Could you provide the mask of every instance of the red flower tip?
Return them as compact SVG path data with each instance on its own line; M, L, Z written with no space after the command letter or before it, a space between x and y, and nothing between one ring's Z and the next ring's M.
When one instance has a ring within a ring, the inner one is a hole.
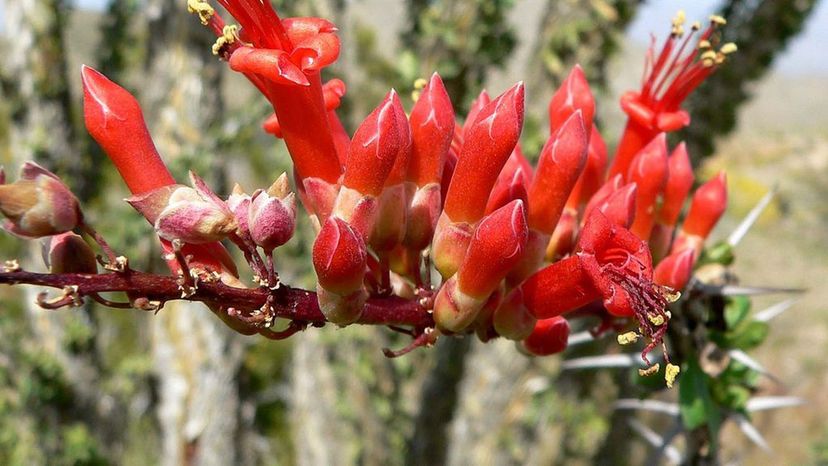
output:
M113 162L131 191L135 194L146 192L165 185L174 184L174 180L159 156L145 123L141 109L136 99L127 91L113 82L97 71L84 65L81 70L84 93L84 122L89 133L103 149Z
M399 107L395 102L396 92L392 90L383 101L363 122L355 133L351 143L343 181L343 185L366 195L379 196L387 178L390 174L397 156L404 143L402 127L400 129Z
M695 191L689 212L682 226L682 233L695 236L702 238L706 238L725 211L727 204L727 187L726 174L722 171L714 178L705 183Z
M278 84L305 86L309 86L310 82L300 67L292 61L290 55L281 50L265 49L250 47L240 47L234 51L229 60L230 68L237 72L254 74Z
M342 80L334 78L326 82L322 88L326 111L332 111L340 107L342 97L344 97L347 89L345 84Z
M486 215L514 200L519 199L526 201L528 196L528 187L531 185L533 168L523 154L519 144L517 144L506 162L497 179L488 200L486 207Z
M627 180L634 182L638 185L638 193L636 203L636 212L634 222L630 230L644 240L649 238L654 223L656 203L665 186L668 175L668 163L666 133L661 133L648 144L635 156L628 171Z
M458 289L465 294L477 299L486 299L515 265L521 260L527 242L528 230L524 201L516 200L497 210L482 220L473 234L464 259L457 274Z
M480 110L464 139L464 144L446 197L444 209L452 221L475 223L483 216L489 195L499 174L517 142L522 128L524 108L524 84L519 82Z
M312 261L317 275L319 286L333 293L344 296L349 295L362 288L363 279L367 263L367 254L364 242L360 234L353 230L348 223L338 217L329 217L320 231L314 243L312 254Z
M336 61L340 52L340 41L335 33L337 29L333 23L324 19L313 17L296 17L282 20L281 22L294 48L290 53L292 61L304 71L311 72L320 70Z
M674 290L679 291L685 287L691 277L695 263L695 252L693 248L686 249L673 253L663 259L656 268L654 274L654 280L657 284L668 287Z
M491 102L491 98L485 89L480 92L480 93L476 99L472 101L465 119L462 129L461 135L464 140L469 133L469 129L475 122L478 113Z
M398 152L395 158L394 164L390 173L385 182L385 186L391 186L398 185L404 182L408 171L411 157L412 147L412 136L408 119L401 101L397 92L392 89L391 95L394 113L396 120L396 127L399 132Z
M586 164L567 201L567 207L577 209L586 204L594 193L595 194L602 185L605 179L605 173L607 165L607 147L597 127L593 126L590 135L590 140L587 153L587 159Z
M562 352L567 346L570 331L570 327L567 321L563 317L558 316L547 319L538 320L530 335L523 342L524 348L530 353L537 356L546 356Z
M583 71L580 65L576 65L552 97L548 106L550 121L550 134L554 134L569 119L571 115L577 111L582 113L583 121L587 135L591 131L595 108L595 101Z
M609 178L590 199L584 211L583 219L589 218L593 210L604 206L611 195L620 189L625 185L622 175L616 175Z
M603 213L613 224L626 228L630 227L636 217L637 184L634 182L629 183L608 196L602 205L597 206L599 211Z
M694 180L694 175L685 144L682 142L675 148L668 161L668 179L664 191L663 201L657 216L658 223L671 227L674 226L680 214L682 207L693 184Z
M550 235L552 234L573 188L584 168L587 159L588 137L583 116L580 110L575 110L552 137L548 140L541 153L536 172L529 193L529 223L531 228Z
M455 121L455 114L450 100L440 76L434 73L413 108L409 119L413 143L408 175L408 179L416 183L418 187L422 187L431 182L439 182L444 164L444 160L449 150L454 133Z

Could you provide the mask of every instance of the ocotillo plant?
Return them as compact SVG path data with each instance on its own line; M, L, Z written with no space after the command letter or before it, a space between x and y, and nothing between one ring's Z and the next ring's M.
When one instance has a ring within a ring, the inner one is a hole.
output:
M82 69L85 126L117 168L133 196L126 200L153 225L172 275L137 272L88 223L75 196L54 174L34 163L26 163L17 182L0 186L0 206L7 231L25 238L49 237L48 274L26 272L13 260L7 262L0 283L41 285L62 290L56 298L41 293L39 304L48 309L77 305L85 296L110 307L128 307L157 312L170 300L201 301L237 332L280 340L312 326L381 325L412 336L411 345L385 354L394 358L445 336L477 335L483 342L499 337L515 340L529 354L546 355L563 350L570 329L566 319L595 315L602 323L595 331L625 330L622 341L647 340L641 357L662 347L668 386L679 373L662 341L672 316L666 308L688 281L708 235L726 208L725 174L720 174L696 190L684 222L678 222L693 181L683 145L669 152L665 135L690 123L680 103L736 49L732 44L720 44L718 30L725 20L713 16L706 29L695 23L685 34L683 16L677 17L661 50L651 49L642 88L625 96L621 105L630 117L613 163L609 164L605 145L594 123L595 101L581 69L576 67L549 101L550 136L533 168L518 145L524 114L524 85L519 82L494 99L482 92L460 126L439 74L416 84L416 102L408 115L393 89L349 136L335 114L347 87L339 79L322 80L322 69L336 61L340 46L333 23L320 18L280 18L267 1L218 0L242 27L228 24L206 1L189 0L188 7L218 37L211 50L249 80L274 107L263 129L284 140L294 165L293 175L283 174L270 187L247 194L239 185L223 200L192 172L189 187L175 182L150 137L137 99L89 66ZM280 281L274 253L294 235L298 197L316 229L311 261L317 276L316 291L296 289ZM237 266L221 241L239 249L254 275L253 283L242 283ZM90 246L76 232L90 236L103 252L101 274ZM112 302L99 293L125 291L128 301ZM658 372L654 364L644 374Z

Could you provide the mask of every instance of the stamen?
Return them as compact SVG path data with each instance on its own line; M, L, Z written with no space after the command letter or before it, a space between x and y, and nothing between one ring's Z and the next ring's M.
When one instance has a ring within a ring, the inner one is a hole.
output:
M211 5L204 0L187 0L187 4L188 12L192 14L197 14L202 24L206 26L210 21L215 12Z
M218 55L222 54L223 49L227 46L235 43L238 39L238 26L234 25L225 25L222 31L222 36L218 37L216 41L212 47L212 51L213 55Z
M660 368L660 363L655 363L657 364L652 365L645 369L639 369L638 371L640 376L649 376L659 372Z
M723 26L727 24L727 22L725 18L721 16L717 15L711 15L709 18L712 25Z

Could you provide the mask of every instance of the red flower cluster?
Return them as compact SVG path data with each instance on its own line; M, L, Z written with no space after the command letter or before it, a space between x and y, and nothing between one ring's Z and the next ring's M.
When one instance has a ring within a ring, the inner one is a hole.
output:
M613 163L608 167L607 147L594 123L595 101L581 69L576 67L549 101L550 136L533 168L518 145L524 117L524 85L518 83L493 100L483 91L460 126L439 74L424 84L409 115L393 89L350 137L334 113L346 89L339 79L322 84L320 70L336 60L340 46L333 23L317 18L280 19L269 3L256 0L217 0L242 26L228 26L205 2L190 0L189 7L219 36L213 51L229 62L231 68L244 74L272 104L275 112L264 129L284 139L294 164L295 189L318 230L311 259L318 278L317 299L326 320L343 326L358 321L369 299L394 295L419 303L423 313L433 313L434 329L421 329L421 342L431 342L437 335L476 332L483 341L498 336L520 341L533 354L552 354L565 348L570 325L560 316L597 302L612 316L634 319L649 344L644 354L659 343L671 315L665 309L669 296L686 285L706 238L726 207L726 187L723 173L700 187L693 195L690 210L680 227L677 222L695 180L683 143L669 153L665 132L677 129L690 121L679 105L733 47L726 45L714 53L716 16L695 45L691 34L679 44L682 33L680 20L658 56L651 56L642 91L625 95L621 105L631 116ZM285 174L270 188L247 195L238 186L225 202L193 174L191 187L176 184L158 155L134 97L95 71L83 68L86 127L113 160L134 195L129 202L151 222L166 245L174 271L181 267L181 247L187 248L193 266L220 275L226 283L238 284L236 269L219 240L230 238L244 253L262 286L278 286L271 254L293 235L296 211ZM443 280L431 280L431 261Z

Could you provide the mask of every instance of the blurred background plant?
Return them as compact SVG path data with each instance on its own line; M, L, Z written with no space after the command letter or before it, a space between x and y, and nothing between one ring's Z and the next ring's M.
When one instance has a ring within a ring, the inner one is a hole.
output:
M403 343L396 336L369 327L308 332L283 343L232 335L200 308L181 305L154 316L87 307L75 312L47 313L30 305L33 295L3 287L0 292L0 461L4 464L459 464L641 463L658 458L647 445L671 433L671 422L650 413L631 414L629 401L647 390L630 383L629 369L571 370L582 357L613 346L604 341L575 346L561 358L530 359L515 353L507 342L482 345L469 339L443 339L435 348L390 361L378 349ZM720 321L718 331L701 336L727 351L751 349L771 377L732 358L717 363L695 346L690 360L716 365L693 367L684 374L678 396L683 424L721 442L722 458L755 462L772 455L749 444L723 417L748 414L751 395L793 395L811 401L809 408L754 415L752 420L782 462L825 464L828 438L822 419L828 408L821 388L828 379L828 367L817 350L828 343L828 317L822 312L827 295L818 285L827 271L825 249L828 141L828 68L796 68L783 59L789 43L806 27L825 30L826 8L815 0L728 0L689 5L678 2L531 0L282 0L274 3L285 15L317 15L335 20L344 41L343 55L333 72L350 84L342 118L351 127L391 86L409 92L415 79L439 70L456 105L463 110L485 86L497 93L517 78L527 81L527 118L522 140L525 154L535 156L544 140L546 101L575 63L581 64L599 97L599 113L607 141L615 141L623 120L616 106L619 92L637 86L647 31L663 34L674 9L693 7L692 13L722 12L730 20L725 40L739 42L739 53L698 91L689 104L694 121L684 135L700 173L729 168L732 205L720 233L725 237L772 186L780 186L777 194L738 249L731 271L749 284L814 288L769 330L750 308L768 308L779 297L710 297L702 311L682 309L682 315ZM268 108L240 77L228 73L209 52L212 40L180 2L169 0L109 0L75 5L68 0L4 0L2 4L4 61L0 65L0 161L13 171L23 160L34 159L61 174L81 197L110 239L142 269L160 269L159 253L145 225L121 201L127 193L80 124L79 63L89 63L138 94L160 150L181 177L188 167L207 175L214 187L226 193L228 179L248 187L266 185L288 166L283 146L259 130ZM280 272L290 284L311 286L308 237L299 231L280 263ZM24 258L30 268L40 254L0 235L2 256ZM659 449L668 461L677 459L670 448ZM729 262L732 257L719 255L710 262Z

